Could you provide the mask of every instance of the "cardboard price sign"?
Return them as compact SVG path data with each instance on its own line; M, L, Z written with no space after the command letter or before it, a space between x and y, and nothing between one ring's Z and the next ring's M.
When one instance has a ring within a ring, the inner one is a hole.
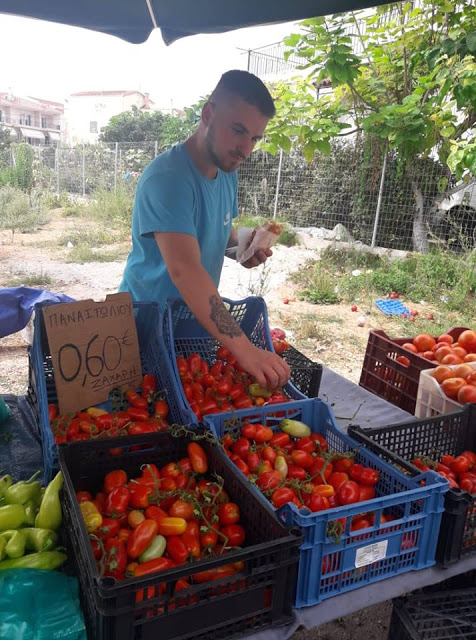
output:
M137 333L131 296L127 293L108 295L103 303L90 300L52 305L43 308L44 321L54 372L60 414L71 413L106 401L111 390L117 387L139 387L142 380L141 366Z

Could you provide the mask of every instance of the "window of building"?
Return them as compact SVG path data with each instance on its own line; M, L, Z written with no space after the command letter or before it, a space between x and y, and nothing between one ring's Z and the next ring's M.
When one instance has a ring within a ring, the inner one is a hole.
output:
M98 133L98 125L97 121L90 121L90 133Z
M3 113L1 109L0 112L0 122L3 122Z
M41 120L41 127L43 128L47 128L47 119L42 117Z
M22 113L20 116L20 124L31 126L31 115Z

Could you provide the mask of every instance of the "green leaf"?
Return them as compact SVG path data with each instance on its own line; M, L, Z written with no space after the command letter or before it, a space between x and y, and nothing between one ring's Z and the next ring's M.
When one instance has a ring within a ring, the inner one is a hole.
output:
M301 35L299 34L292 34L284 38L284 44L289 47L295 47L301 39Z
M291 150L291 141L287 136L283 135L281 135L279 141L279 146L288 154Z
M308 164L310 164L314 158L316 149L315 145L316 144L310 141L303 147L303 154L305 159Z
M455 132L455 128L452 126L446 126L448 127L443 127L440 131L440 135L443 137L447 138L451 137L454 133Z
M331 145L329 141L330 140L316 140L315 145L320 152L326 155L329 155L331 151Z
M476 31L473 31L473 32L467 35L466 38L466 44L468 49L471 53L475 53L476 51Z
M446 38L442 43L442 49L446 54L450 56L453 55L456 49L456 43L450 38Z
M447 188L448 184L448 178L444 177L443 177L438 181L437 188L438 192L441 193L445 192Z

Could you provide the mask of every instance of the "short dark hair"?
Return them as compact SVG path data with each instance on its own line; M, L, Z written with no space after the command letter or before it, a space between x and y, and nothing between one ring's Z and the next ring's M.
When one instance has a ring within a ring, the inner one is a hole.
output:
M246 71L240 70L230 70L222 75L218 83L210 96L210 102L223 90L240 98L246 102L258 108L261 113L269 118L273 117L276 111L273 99L264 83L256 76Z

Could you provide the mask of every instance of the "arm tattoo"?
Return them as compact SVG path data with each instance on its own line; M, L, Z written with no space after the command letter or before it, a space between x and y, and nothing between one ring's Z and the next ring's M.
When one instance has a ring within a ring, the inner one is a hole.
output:
M237 322L233 319L226 309L221 299L217 295L212 295L209 300L211 309L210 318L215 324L220 333L232 338L241 336L243 333Z

